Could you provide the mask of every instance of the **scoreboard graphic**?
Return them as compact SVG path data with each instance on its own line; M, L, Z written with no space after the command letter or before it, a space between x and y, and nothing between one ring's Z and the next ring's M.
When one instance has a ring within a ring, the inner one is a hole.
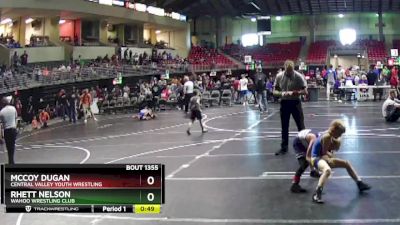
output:
M113 165L95 164L21 164L17 165L1 165L1 204L5 204L6 213L58 213L62 212L85 213L138 213L143 214L160 213L161 205L165 203L165 167L161 164L117 164Z

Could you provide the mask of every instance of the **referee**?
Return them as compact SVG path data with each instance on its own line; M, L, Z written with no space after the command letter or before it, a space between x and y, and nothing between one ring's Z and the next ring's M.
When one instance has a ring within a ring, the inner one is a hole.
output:
M16 125L17 113L15 107L10 104L12 98L13 97L9 96L8 97L4 97L2 100L2 105L4 105L0 112L0 121L3 125L4 133L4 138L6 146L8 153L8 158L9 164L15 164L14 159L15 148L15 144L17 133Z
M299 73L294 70L294 61L287 60L284 65L285 70L277 75L275 82L274 95L281 98L281 104L280 111L282 140L281 145L281 149L274 154L277 155L281 155L286 154L288 150L289 134L289 130L290 116L292 115L297 125L298 131L305 129L304 118L300 96L307 94L307 84L302 74Z
M194 89L194 85L193 81L190 80L188 76L185 76L184 79L184 87L183 89L184 95L185 113L188 113L189 109L189 106L190 100L194 95L193 96Z

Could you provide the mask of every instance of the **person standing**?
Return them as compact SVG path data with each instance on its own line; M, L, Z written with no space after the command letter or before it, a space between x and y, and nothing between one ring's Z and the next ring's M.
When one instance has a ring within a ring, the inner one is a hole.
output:
M332 65L330 65L328 70L327 73L326 78L327 76L327 84L326 88L327 94L327 100L331 99L330 98L331 90L335 83L337 75L336 74L335 70L334 70Z
M390 80L389 82L391 86L391 88L396 89L397 91L397 87L399 83L398 72L398 70L396 66L394 66L391 72Z
M9 96L8 97L4 97L2 100L2 104L4 105L3 109L1 109L0 114L0 121L3 125L4 138L8 154L8 163L11 164L15 164L14 157L15 149L15 145L17 134L17 112L15 108L15 107L10 104L13 97Z
M376 101L377 97L378 94L379 96L379 100L382 100L383 90L383 88L375 88L373 89L374 101ZM381 87L379 86L384 86L386 83L385 79L382 74L382 72L378 77L378 78L375 83L376 86Z
M248 84L249 82L247 78L246 79L246 74L242 74L241 77L241 79L239 81L240 95L241 103L243 103L243 106L247 106L248 105L248 101L247 97L248 93Z
M77 123L76 122L77 115L76 110L77 100L79 95L75 89L74 87L71 93L68 98L68 109L70 118L69 122Z
M303 75L294 70L294 61L288 60L284 63L285 70L277 75L275 82L274 95L281 98L281 105L280 109L281 125L282 129L281 132L282 136L281 149L274 154L277 155L281 155L286 154L288 150L289 136L289 128L290 116L292 115L297 125L298 131L305 130L303 111L300 96L307 94L307 84L305 79Z
M184 88L183 86L184 99L185 113L188 113L189 109L189 104L190 100L193 96L194 87L194 83L190 80L188 76L185 76L184 79Z
M90 94L88 89L85 89L81 97L81 104L83 109L84 117L84 123L87 123L87 116L88 112L96 122L97 120L92 112L90 107L92 103L92 98Z
M267 94L266 86L267 80L267 76L263 73L261 68L257 68L257 72L255 75L255 79L254 84L255 82L255 87L257 94L257 100L259 107L259 109L261 113L266 112L268 111Z
M12 59L13 60L13 64L14 68L18 67L18 62L19 58L17 52L18 51L15 51Z
M71 117L69 113L68 106L68 101L66 93L64 89L61 89L59 93L58 99L58 104L60 107L61 116L64 121L66 120L66 115L71 119Z
M28 55L26 51L24 51L24 52L21 56L21 64L24 65L24 66L28 64Z
M370 86L376 85L375 84L378 77L378 73L377 75L374 69L374 66L372 65L371 64L370 69L366 76L367 76L368 84Z
M389 82L390 78L390 71L387 67L386 65L385 65L381 73L386 82Z

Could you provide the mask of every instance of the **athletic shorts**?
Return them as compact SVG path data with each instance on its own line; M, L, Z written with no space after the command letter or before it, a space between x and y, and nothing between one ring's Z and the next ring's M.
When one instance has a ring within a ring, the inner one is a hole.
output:
M296 158L306 157L307 150L304 146L299 137L296 137L293 141L293 146L296 156Z
M240 94L243 96L247 95L248 91L249 90L243 90L239 92L241 93Z
M321 158L322 157L317 157L311 158L311 166L312 166L316 169L318 170L318 164L320 160L322 160L326 161L329 166L333 168L335 168L334 158L331 158L326 155Z
M321 161L321 158L319 157L315 157L311 158L311 166L314 167L318 172L318 163L320 159Z
M191 115L190 119L193 120L197 119L200 120L202 119L202 114L200 110L193 110L191 111Z
M145 113L139 112L138 116L139 114L139 119L142 120L144 119L145 115Z

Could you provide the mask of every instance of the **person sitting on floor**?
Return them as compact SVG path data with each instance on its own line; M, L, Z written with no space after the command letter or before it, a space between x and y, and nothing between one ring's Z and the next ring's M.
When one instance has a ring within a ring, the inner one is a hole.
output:
M156 116L152 109L148 108L148 106L144 106L146 107L142 109L138 114L133 116L134 119L143 120L148 120L155 119L156 117Z
M393 89L389 91L389 95L388 97L383 104L382 109L382 114L386 121L389 122L396 122L400 117L400 101L398 100L397 99L397 91Z
M36 116L34 116L31 123L32 130L40 129L40 126Z
M46 128L48 127L47 123L50 119L50 115L44 110L40 110L40 112L39 116L40 122L42 126L42 128Z

